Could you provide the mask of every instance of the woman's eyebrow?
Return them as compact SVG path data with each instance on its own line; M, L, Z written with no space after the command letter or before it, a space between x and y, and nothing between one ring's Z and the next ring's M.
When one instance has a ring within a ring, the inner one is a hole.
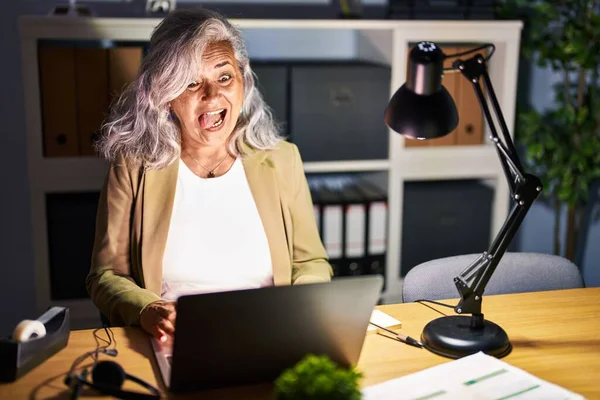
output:
M220 68L226 65L229 65L230 63L229 61L225 61L220 63L219 63L215 65L214 69Z

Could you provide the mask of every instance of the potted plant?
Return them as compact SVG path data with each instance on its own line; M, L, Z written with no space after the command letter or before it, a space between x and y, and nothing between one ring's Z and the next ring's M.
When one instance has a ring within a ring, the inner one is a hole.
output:
M308 354L293 367L282 372L275 382L274 391L276 400L358 400L362 399L359 383L362 374L354 368L342 368L325 356L320 356Z
M549 67L561 79L553 88L554 107L544 110L538 110L532 105L519 102L514 141L526 149L525 161L530 171L540 177L544 186L543 196L554 206L554 253L575 261L583 213L590 197L589 188L594 181L600 178L600 83L599 78L600 56L600 0L581 0L575 1L553 0L506 0L501 8L500 18L522 19L524 23L521 52L524 60L542 67ZM566 210L567 219L564 237L560 233L562 210Z

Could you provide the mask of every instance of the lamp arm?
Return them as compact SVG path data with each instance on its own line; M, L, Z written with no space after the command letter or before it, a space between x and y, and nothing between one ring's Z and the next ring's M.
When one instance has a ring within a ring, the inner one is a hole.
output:
M511 196L515 203L502 227L487 252L485 252L453 280L460 294L461 299L454 309L459 314L467 313L472 314L474 327L483 323L483 316L481 312L482 295L488 282L519 228L531 206L542 190L542 184L538 177L524 172L497 99L494 89L488 74L485 60L482 55L478 54L469 59L455 61L453 65L472 83L487 123L490 129L490 136L495 145L498 155L511 191ZM499 137L485 96L480 84L482 78L500 126L503 142Z

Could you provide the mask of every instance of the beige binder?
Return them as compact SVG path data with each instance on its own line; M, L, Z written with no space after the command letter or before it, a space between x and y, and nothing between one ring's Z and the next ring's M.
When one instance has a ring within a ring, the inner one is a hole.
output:
M77 109L78 121L77 128L79 139L79 154L86 156L94 155L92 144L101 127L102 122L106 118L108 111L108 77L107 50L102 48L77 48L75 54L77 102Z
M460 102L459 113L459 123L457 129L457 145L478 145L483 143L484 122L483 114L472 82L467 79L463 76L460 76L459 89ZM468 51L475 46L461 48L460 51ZM478 54L474 52L464 57L470 58ZM485 55L484 49L478 53ZM482 89L484 85L480 82Z
M109 99L112 103L116 99L128 85L136 79L141 63L143 55L142 47L134 46L136 47L117 47L109 49Z
M74 75L75 77L75 51L73 47L67 46L54 46L47 44L40 44L39 51L40 92L42 121L43 149L45 157L67 157L78 156L79 150L77 132L76 89Z

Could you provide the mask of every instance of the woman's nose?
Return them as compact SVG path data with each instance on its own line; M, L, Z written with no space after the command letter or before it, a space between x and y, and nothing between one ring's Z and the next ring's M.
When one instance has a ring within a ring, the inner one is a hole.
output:
M212 83L208 83L204 85L204 86L202 94L202 99L205 100L209 100L217 96L218 92L218 88L216 84Z

